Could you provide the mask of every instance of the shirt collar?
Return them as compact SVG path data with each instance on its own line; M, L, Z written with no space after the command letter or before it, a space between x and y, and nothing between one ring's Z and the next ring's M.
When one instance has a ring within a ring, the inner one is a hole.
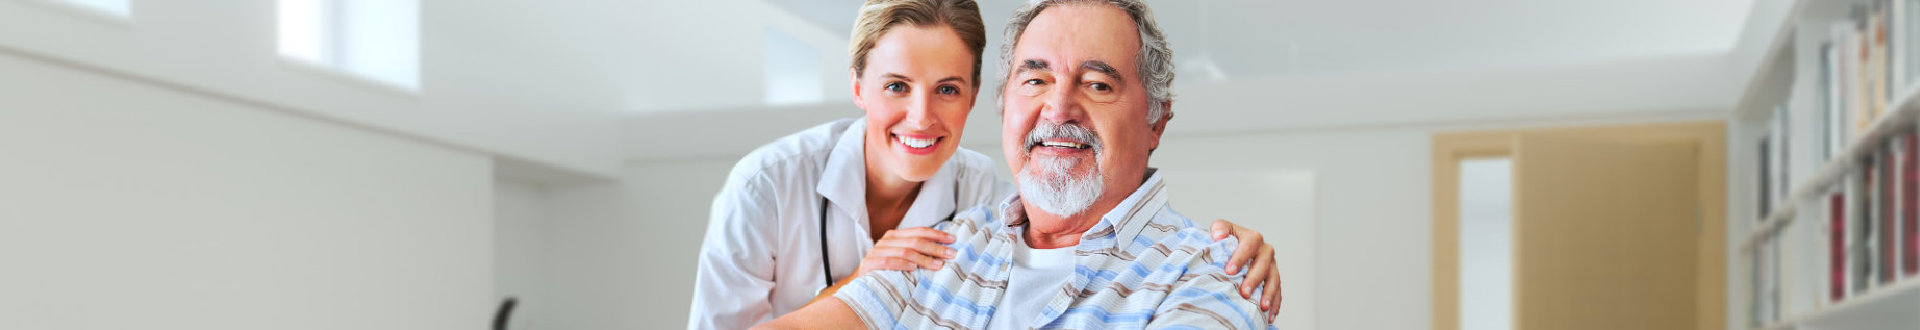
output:
M1082 234L1082 243L1108 235L1115 235L1115 246L1125 249L1141 233L1156 214L1167 206L1167 193L1161 176L1156 168L1148 168L1147 179L1127 198L1103 215L1099 222ZM1018 233L1019 227L1025 225L1028 220L1020 197L1017 193L1000 202L1000 219L1006 219L1007 224L1001 229L1013 234L1016 239L1020 237Z
M843 208L842 213L857 215L858 219L866 219L865 193L864 134L867 120L863 117L851 122L849 126L841 131L829 154L819 182L816 186L816 192L838 206ZM863 227L867 221L860 221Z

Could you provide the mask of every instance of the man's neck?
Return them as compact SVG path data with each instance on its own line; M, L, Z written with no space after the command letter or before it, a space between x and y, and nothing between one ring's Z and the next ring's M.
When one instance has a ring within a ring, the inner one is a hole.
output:
M1051 249L1077 246L1084 233L1099 222L1101 214L1094 214L1091 210L1069 217L1063 217L1028 207L1028 215L1027 227L1024 235L1028 246L1037 249ZM1097 209L1110 209L1111 207ZM1049 224L1044 226L1040 224Z
M1025 237L1027 245L1036 249L1050 249L1077 246L1083 234L1100 222L1104 215L1131 196L1153 172L1149 171L1139 181L1123 187L1111 187L1103 193L1099 200L1080 213L1070 216L1063 216L1051 214L1039 208L1028 205L1023 205L1027 219L1026 224Z

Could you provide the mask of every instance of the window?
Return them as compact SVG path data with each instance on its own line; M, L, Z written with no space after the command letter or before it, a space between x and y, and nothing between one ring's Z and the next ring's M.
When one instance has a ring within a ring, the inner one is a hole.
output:
M1460 329L1511 329L1513 322L1513 245L1512 202L1513 198L1512 161L1508 158L1463 159L1459 165L1460 178L1459 257Z
M131 0L42 0L41 2L49 3L65 9L73 9L88 14L92 14L103 15L109 18L125 19L131 17Z
M419 4L417 0L278 0L278 51L281 56L290 60L342 72L349 75L409 90L417 90L419 86Z
M818 103L824 100L823 56L814 47L795 37L768 26L764 31L764 67L765 103L772 105Z

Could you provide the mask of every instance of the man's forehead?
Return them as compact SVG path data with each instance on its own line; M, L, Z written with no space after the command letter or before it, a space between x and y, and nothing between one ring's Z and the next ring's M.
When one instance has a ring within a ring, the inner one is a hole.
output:
M1139 49L1138 35L1130 17L1120 9L1105 5L1083 4L1069 4L1047 8L1035 18L1020 36L1012 55L1014 69L1028 68L1031 61L1037 61L1058 71L1068 67L1079 67L1088 60L1118 66L1132 62Z

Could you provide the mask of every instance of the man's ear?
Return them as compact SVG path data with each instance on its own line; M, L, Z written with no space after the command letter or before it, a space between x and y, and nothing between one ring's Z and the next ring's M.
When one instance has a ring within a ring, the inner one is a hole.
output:
M1157 123L1150 125L1150 130L1152 134L1150 141L1150 153L1154 150L1156 150L1167 125L1173 118L1175 113L1172 108L1172 100L1162 102L1162 107L1165 111L1163 116Z

